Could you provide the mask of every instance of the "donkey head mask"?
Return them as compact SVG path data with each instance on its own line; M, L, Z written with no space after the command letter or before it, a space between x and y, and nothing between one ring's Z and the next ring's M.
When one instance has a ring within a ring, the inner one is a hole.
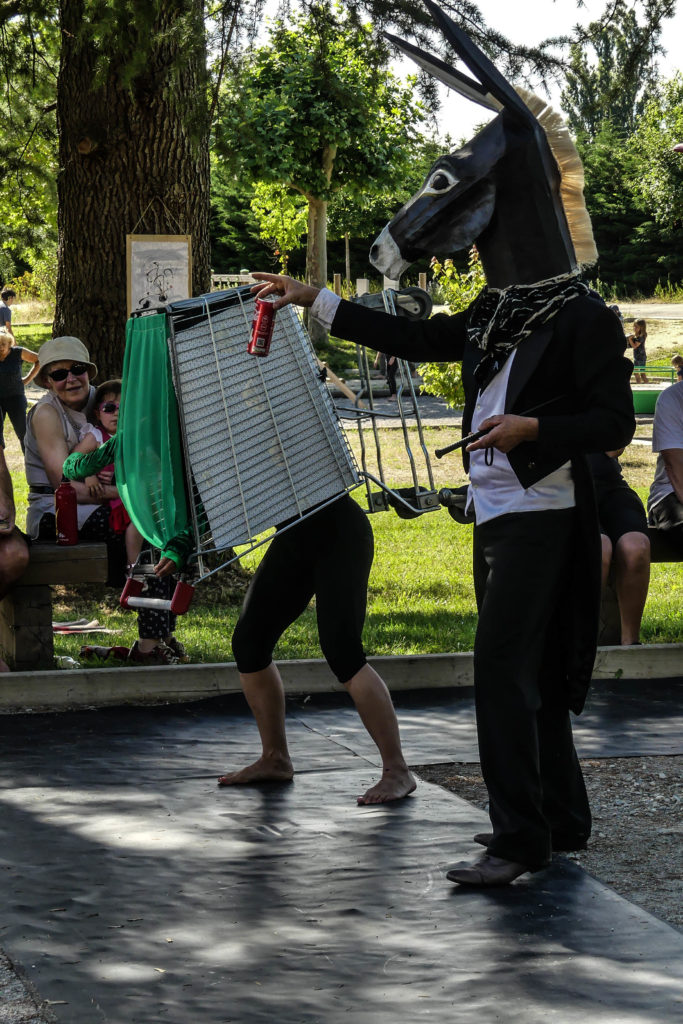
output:
M477 244L489 286L501 288L514 284L528 284L573 272L581 264L594 262L597 257L590 222L583 200L583 171L578 154L562 119L534 95L513 88L467 35L430 0L425 2L441 32L477 79L472 79L415 46L392 36L387 37L433 76L483 106L499 114L463 148L441 157L432 167L420 191L405 204L374 242L369 255L375 268L395 279L419 256L443 255Z

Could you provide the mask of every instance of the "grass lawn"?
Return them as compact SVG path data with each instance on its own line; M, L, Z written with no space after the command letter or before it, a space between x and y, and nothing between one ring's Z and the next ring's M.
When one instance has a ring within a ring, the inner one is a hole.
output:
M374 655L433 653L472 650L477 615L471 579L471 528L455 524L442 508L413 520L400 520L392 510L371 515L376 545L375 561L369 585L368 612L364 636L367 652ZM191 610L179 620L178 633L194 662L217 662L231 660L230 640L248 578L245 572L223 571L198 588ZM56 653L76 656L82 643L106 644L112 642L131 645L136 636L136 615L118 608L118 591L89 585L78 590L58 588L54 599L56 619L98 618L103 625L121 632L114 638L81 636L56 638ZM643 642L683 642L683 564L654 565L642 633ZM320 657L314 611L311 607L285 634L275 653L279 659ZM386 478L397 487L412 483L400 430L381 431L382 453ZM656 461L647 445L632 445L621 458L625 476L645 501ZM20 526L25 521L26 485L19 446L7 422L7 458L12 472ZM433 462L436 487L461 484L465 479L458 453ZM424 432L428 452L455 439L455 428L429 428ZM242 560L246 570L253 570L264 550L260 549ZM638 436L650 437L651 425L640 424ZM350 441L358 457L357 433L349 431ZM365 508L365 489L359 488L355 496ZM419 451L414 430L410 442Z

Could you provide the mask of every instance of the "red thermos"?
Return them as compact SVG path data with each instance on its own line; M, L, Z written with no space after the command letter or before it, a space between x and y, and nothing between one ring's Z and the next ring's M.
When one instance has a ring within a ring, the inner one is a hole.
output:
M272 305L272 301L256 299L254 306L254 317L252 323L252 335L247 347L247 353L264 357L268 355L272 338L274 327L275 311Z
M74 545L78 543L77 498L75 490L65 477L55 492L55 501L57 544L62 545Z

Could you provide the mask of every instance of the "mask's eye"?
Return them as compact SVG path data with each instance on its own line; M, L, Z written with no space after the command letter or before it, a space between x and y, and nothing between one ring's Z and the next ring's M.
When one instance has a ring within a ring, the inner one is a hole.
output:
M457 184L459 180L450 172L443 170L438 170L429 178L423 191L424 195L438 195L447 191Z

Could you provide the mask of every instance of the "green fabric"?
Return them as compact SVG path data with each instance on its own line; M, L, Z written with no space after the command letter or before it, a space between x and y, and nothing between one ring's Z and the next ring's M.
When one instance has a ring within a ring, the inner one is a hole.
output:
M114 435L109 440L93 451L88 453L73 452L66 459L63 466L63 475L69 480L83 480L88 476L95 475L114 462L117 445L118 435Z
M90 453L71 453L64 462L63 469L63 475L70 480L82 480L91 475L95 475L116 460L118 439L121 435L120 430L104 444ZM172 559L178 568L183 568L195 547L193 531L189 525L176 535L170 538L166 544L161 547L161 556Z
M115 465L116 482L120 495L132 521L146 540L162 551L173 538L187 530L189 523L178 409L172 378L167 343L167 319L165 313L132 318L127 321L121 405L117 430L120 440L116 448Z

